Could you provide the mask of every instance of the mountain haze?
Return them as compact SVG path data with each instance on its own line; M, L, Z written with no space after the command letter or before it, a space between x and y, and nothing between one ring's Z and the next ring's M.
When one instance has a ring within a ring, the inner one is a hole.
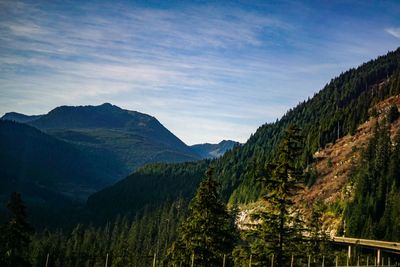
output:
M191 148L198 154L203 158L213 159L214 158L218 158L222 156L225 152L231 149L235 146L240 144L240 143L230 140L224 140L217 144L212 144L208 143L192 145Z
M8 193L14 190L21 189L23 191L30 186L44 188L61 194L74 196L85 195L109 184L119 175L118 171L121 167L115 161L100 154L92 154L82 150L76 146L53 137L34 128L25 124L4 120L0 120L0 151L1 193Z

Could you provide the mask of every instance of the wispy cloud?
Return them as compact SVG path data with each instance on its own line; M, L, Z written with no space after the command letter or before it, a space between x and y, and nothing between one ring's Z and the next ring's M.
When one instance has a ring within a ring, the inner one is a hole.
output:
M270 5L260 8L251 8L238 5L190 4L160 8L138 5L117 3L98 6L87 4L53 2L44 4L19 1L2 1L0 5L0 100L0 114L12 110L28 113L43 113L58 105L98 104L108 102L156 116L163 123L186 142L216 142L223 138L232 138L243 142L262 123L274 120L284 114L286 110L321 88L331 78L345 69L395 47L392 39L383 43L365 41L365 37L349 30L344 34L345 25L338 29L320 27L325 31L318 31L313 23L300 23L303 18L297 14L282 15L278 10L283 8ZM312 8L296 4L296 10L312 13Z
M396 27L392 27L390 28L386 28L385 31L389 34L395 37L400 39L400 27L394 28Z

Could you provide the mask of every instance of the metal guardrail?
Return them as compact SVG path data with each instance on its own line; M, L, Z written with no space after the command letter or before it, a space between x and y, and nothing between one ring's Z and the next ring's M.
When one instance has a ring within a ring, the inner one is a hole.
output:
M385 241L375 240L361 239L357 238L339 237L333 237L332 240L333 242L338 243L352 245L358 245L373 248L388 250L400 253L400 243L396 242Z

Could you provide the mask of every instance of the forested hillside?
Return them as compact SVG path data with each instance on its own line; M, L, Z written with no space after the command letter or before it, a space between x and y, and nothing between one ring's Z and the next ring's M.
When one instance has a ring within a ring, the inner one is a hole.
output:
M132 216L142 212L145 206L149 209L155 209L167 201L174 201L182 197L187 201L191 199L203 176L209 165L209 161L204 160L192 163L160 164L150 164L140 169L131 175L115 184L90 196L87 202L88 206L88 210L91 218L96 218L100 221L109 220L119 214Z
M232 203L244 203L256 200L260 194L254 179L258 169L272 159L275 152L276 146L282 135L283 130L290 124L295 124L299 126L305 135L305 147L302 157L302 163L304 167L313 161L312 155L315 151L329 143L335 142L336 139L356 130L357 126L368 118L368 110L379 101L400 93L400 49L386 55L370 61L357 68L348 70L332 80L319 92L310 99L301 103L296 107L288 111L281 119L274 123L268 123L260 127L243 146L234 149L212 164L215 168L216 174L223 185L226 197Z
M262 126L249 138L248 142L241 146L235 147L219 159L213 160L210 164L214 169L216 179L221 183L223 195L231 203L246 203L256 201L261 193L256 179L265 165L273 159L277 144L280 140L284 129L291 124L297 124L303 131L305 142L305 147L302 152L300 163L304 168L314 161L313 154L319 149L345 135L354 133L359 125L368 119L370 108L380 101L389 97L400 93L400 48L393 52L366 63L355 69L348 70L333 80L312 98L301 103L296 107L288 111L281 119L274 123L268 123ZM123 207L128 194L117 194L113 192L128 192L132 190L136 190L137 184L129 184L128 181L134 181L134 173L130 178L93 196L89 202L91 207L96 202L106 204L106 200L111 199ZM160 168L158 173L153 175L150 183L145 186L152 192L156 192L169 184L162 179L164 170ZM187 164L173 165L177 173L186 171ZM132 194L127 203L140 202L140 197ZM204 169L198 169L199 173L191 174L199 178L204 173ZM305 182L310 185L309 180L316 177L305 176ZM196 188L186 189L189 192L194 192ZM198 183L192 183L188 186L196 186ZM101 194L103 201L98 198ZM169 164L164 166L168 169ZM138 210L136 206L133 210Z
M373 135L369 141L368 145L362 154L360 162L351 175L351 181L355 188L352 199L345 210L346 229L350 236L363 237L369 239L373 239L399 241L400 239L400 202L400 137L399 124L390 124L399 117L398 112L398 107L393 105L386 118L382 120L374 126ZM391 128L397 133L391 134Z

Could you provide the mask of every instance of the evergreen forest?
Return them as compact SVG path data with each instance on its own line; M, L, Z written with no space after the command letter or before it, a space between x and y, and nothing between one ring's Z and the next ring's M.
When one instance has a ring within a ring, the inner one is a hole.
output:
M90 195L86 203L59 209L65 221L46 226L47 218L30 223L30 207L24 201L24 192L10 195L0 230L0 266L200 266L204 267L223 266L290 266L304 266L334 265L336 257L342 257L346 252L328 242L329 237L321 221L325 212L336 209L321 202L300 208L294 200L302 188L313 186L319 175L309 171L316 160L313 154L346 135L354 135L361 124L378 115L374 107L384 99L400 96L400 48L341 74L332 80L318 93L290 110L278 121L261 125L245 144L235 146L220 158L176 163L151 163L135 170L132 174L112 185ZM351 199L336 211L341 216L342 224L337 234L379 240L400 241L400 131L391 137L399 117L398 106L394 103L374 126L372 136L361 152L361 159L353 167L347 184L352 190ZM251 215L251 222L238 224L242 207L255 202L262 206ZM68 151L76 149L53 136L49 141ZM43 140L42 132L30 127L32 137ZM88 158L90 179L96 169ZM25 128L14 121L11 126ZM39 149L32 144L32 151ZM79 151L83 158L86 151ZM393 255L392 261L400 260Z

